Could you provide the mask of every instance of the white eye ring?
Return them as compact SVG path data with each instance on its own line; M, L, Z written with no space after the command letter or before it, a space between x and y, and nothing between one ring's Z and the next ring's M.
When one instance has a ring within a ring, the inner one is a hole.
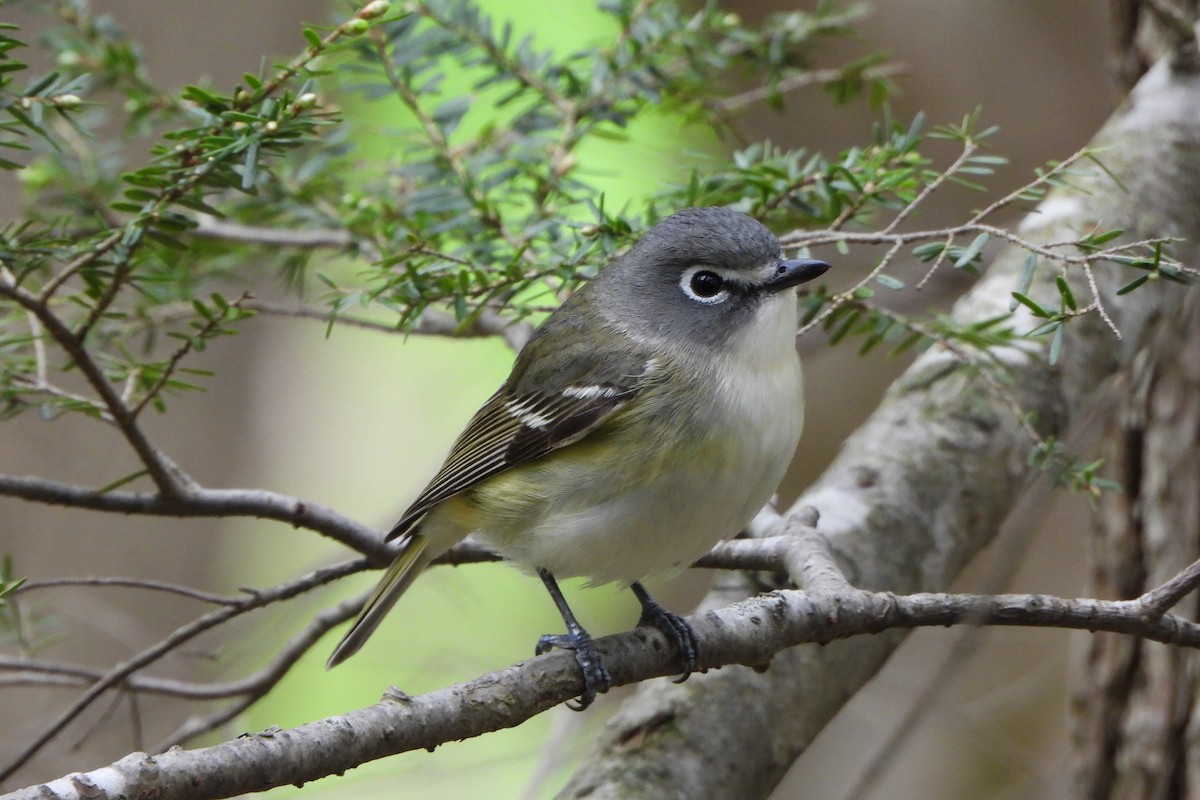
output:
M726 280L714 269L702 265L688 268L681 277L679 285L684 294L692 301L705 305L715 305L725 302L730 295Z

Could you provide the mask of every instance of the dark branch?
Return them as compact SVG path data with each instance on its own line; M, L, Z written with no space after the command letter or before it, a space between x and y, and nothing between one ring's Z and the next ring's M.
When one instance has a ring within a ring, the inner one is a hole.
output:
M390 552L377 532L326 507L300 499L263 490L221 489L195 488L184 494L169 497L158 494L116 491L101 492L91 488L38 478L0 475L0 496L9 496L52 505L120 513L156 516L192 517L217 517L244 516L274 520L321 533L383 564L389 560Z
M0 773L0 781L5 781L10 776L108 690L122 685L131 675L199 635L249 611L292 598L344 576L364 569L368 565L364 559L357 559L314 571L298 579L248 596L238 606L228 606L212 611L175 631L149 648L122 663L116 665L99 680L94 683L67 709L44 730L30 741L25 747Z

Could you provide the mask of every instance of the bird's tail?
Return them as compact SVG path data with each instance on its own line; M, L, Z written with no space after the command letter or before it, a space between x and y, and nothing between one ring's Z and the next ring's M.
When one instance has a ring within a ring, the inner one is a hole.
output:
M356 621L334 650L326 664L327 669L333 668L357 652L372 634L402 594L429 563L434 554L429 551L427 538L416 533L403 540L402 548L366 602Z

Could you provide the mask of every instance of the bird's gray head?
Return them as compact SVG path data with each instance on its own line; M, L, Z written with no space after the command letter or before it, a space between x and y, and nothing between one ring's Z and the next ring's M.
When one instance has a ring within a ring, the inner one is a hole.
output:
M649 230L627 253L611 262L593 281L590 290L604 293L600 305L613 313L604 315L633 332L669 339L717 346L748 325L762 305L774 297L783 302L795 302L790 288L821 276L829 267L821 261L783 259L779 240L759 222L724 207L688 208L671 215Z

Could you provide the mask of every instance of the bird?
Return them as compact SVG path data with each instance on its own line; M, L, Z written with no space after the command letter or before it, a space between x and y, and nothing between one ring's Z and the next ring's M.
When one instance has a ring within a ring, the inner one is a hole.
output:
M539 655L557 647L573 651L583 677L583 690L571 708L582 711L611 686L611 678L592 639L570 609L556 580L584 576L594 585L616 582L629 586L642 606L639 624L660 627L678 649L685 679L698 666L698 640L687 621L654 601L641 582L645 577L683 570L722 539L736 536L775 492L795 452L803 423L802 371L795 344L799 313L796 286L822 276L830 266L821 260L785 258L778 238L760 222L724 206L682 209L658 222L575 292L543 322L517 356L509 377L471 418L441 467L385 537L397 543L395 558L328 661L330 669L358 651L409 585L435 558L469 536L504 559L540 577L565 622L566 633L541 636L534 651Z

